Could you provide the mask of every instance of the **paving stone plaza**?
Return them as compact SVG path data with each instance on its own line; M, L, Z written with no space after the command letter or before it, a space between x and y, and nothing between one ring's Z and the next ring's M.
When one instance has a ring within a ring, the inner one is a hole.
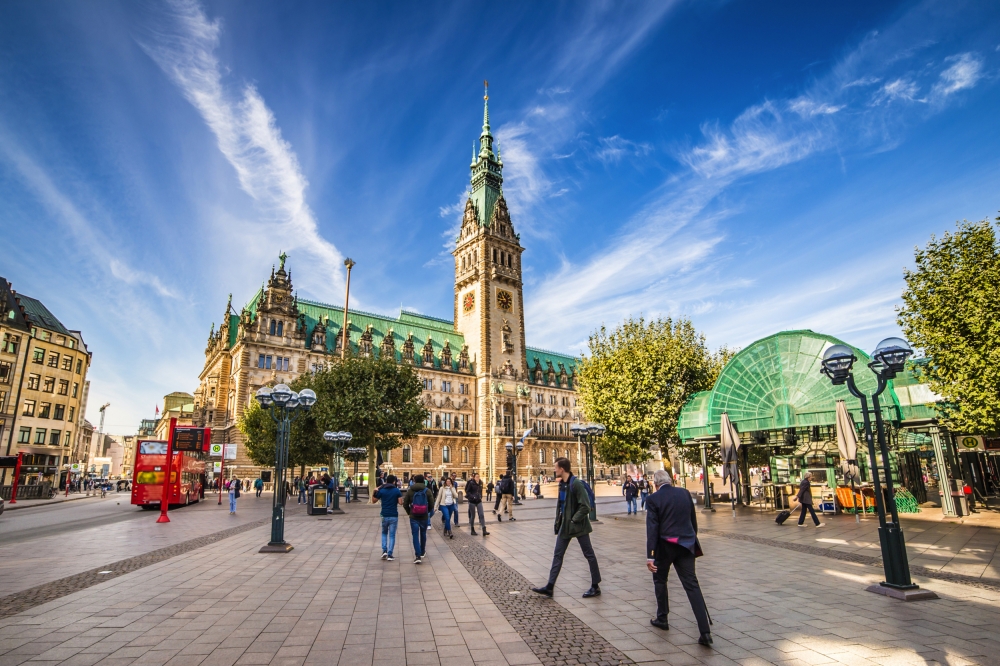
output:
M285 537L296 547L289 555L257 554L268 535L267 499L244 501L243 517L228 517L227 508L208 503L161 526L150 513L126 524L142 534L162 533L125 559L98 563L93 553L82 559L71 576L39 583L37 577L0 600L0 666L24 664L177 664L210 666L240 664L631 664L1000 664L1000 572L992 561L1000 530L925 519L905 522L915 582L938 593L939 600L905 603L863 591L881 578L874 521L838 515L821 528L776 527L771 515L746 511L734 519L724 506L702 517L703 556L697 569L713 621L714 648L700 647L693 615L676 578L671 575L669 632L648 625L655 609L650 577L644 566L644 516L626 517L624 504L611 497L600 499L601 520L592 536L603 574L603 596L586 600L579 596L590 584L587 566L577 547L571 546L553 600L532 595L528 587L545 582L553 545L551 500L526 501L515 523L492 523L489 538L469 536L464 514L454 540L443 539L438 515L428 537L427 560L415 566L408 529L400 529L395 563L380 560L378 507L352 502L341 516L309 517L292 504ZM5 586L18 571L8 565ZM73 560L70 551L49 558ZM112 537L117 525L100 529Z

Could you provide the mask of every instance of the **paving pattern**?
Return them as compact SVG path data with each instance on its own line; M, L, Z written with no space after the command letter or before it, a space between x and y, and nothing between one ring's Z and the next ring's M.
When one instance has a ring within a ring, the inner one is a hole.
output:
M609 666L635 663L575 616L552 600L531 592L532 583L493 554L475 538L462 532L456 532L456 539L447 542L461 562L492 601L503 613L543 664L550 665L594 664Z

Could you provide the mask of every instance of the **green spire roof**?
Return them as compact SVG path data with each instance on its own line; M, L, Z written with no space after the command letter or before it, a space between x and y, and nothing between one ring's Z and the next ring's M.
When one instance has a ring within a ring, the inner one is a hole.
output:
M484 98L484 116L482 132L480 136L480 147L478 155L474 155L473 163L470 167L472 173L471 178L472 192L470 197L476 208L479 225L485 226L489 224L496 203L502 195L502 164L493 148L493 137L490 129L488 103L488 86Z

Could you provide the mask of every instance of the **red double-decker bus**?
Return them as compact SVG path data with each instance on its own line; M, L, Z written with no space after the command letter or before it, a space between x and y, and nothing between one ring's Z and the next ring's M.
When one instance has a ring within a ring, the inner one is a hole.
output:
M166 469L167 441L139 440L134 468L131 503L146 509L159 508L162 500ZM169 486L168 506L180 506L199 501L203 496L206 483L206 461L208 456L205 451L175 451L171 454L171 474Z

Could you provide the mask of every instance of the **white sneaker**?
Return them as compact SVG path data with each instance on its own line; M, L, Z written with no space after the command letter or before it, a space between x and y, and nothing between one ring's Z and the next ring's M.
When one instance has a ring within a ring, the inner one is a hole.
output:
M384 560L386 560L388 556L387 552L385 551L383 551L381 555L381 559Z
M420 557L416 557L414 560L414 564L421 564L422 562Z
M825 524L825 522L821 522L816 525L817 529L819 527L823 527Z
M803 523L800 523L796 525L801 528L807 526Z

